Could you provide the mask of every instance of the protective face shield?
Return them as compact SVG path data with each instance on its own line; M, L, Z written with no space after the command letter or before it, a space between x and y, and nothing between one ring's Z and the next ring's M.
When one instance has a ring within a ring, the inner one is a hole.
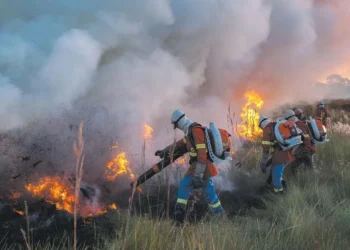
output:
M290 120L295 122L296 120L297 122L297 119L295 115L295 112L292 110L286 110L286 111L283 116L285 120Z
M294 112L296 117L300 120L304 120L305 118L305 116L302 110L300 109L296 109Z
M270 120L266 117L261 115L259 119L259 127L263 129L270 123Z
M174 128L174 129L178 128L183 131L187 136L188 132L188 129L193 122L189 119L187 117L183 111L179 110L175 110L172 115L171 118L171 123L173 124Z

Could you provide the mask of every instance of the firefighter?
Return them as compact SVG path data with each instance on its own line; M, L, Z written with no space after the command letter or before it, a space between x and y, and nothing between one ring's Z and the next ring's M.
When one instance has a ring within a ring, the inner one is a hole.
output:
M218 174L216 168L208 158L207 153L204 130L201 125L192 121L180 110L175 110L171 117L171 122L174 126L174 129L178 128L184 132L185 136L180 140L176 142L175 147L184 152L189 152L190 160L189 162L190 166L184 178L180 183L178 190L178 196L175 208L175 221L182 223L185 219L187 201L193 189L202 189L204 195L209 205L211 215L223 214L224 210L216 193L213 181L211 178ZM165 149L156 151L155 156L163 156L170 153L173 145L169 145Z
M303 117L303 112L299 109L298 108L295 112L292 110L288 110L284 113L284 117L286 120L290 120L294 122L301 129L303 133L303 144L300 145L293 150L294 155L295 159L291 164L291 167L294 173L295 173L297 169L303 162L306 168L316 171L315 163L314 156L315 158L316 149L315 145L312 144L311 140L307 126L306 119L305 120L301 120L297 118L297 116L302 119Z
M326 127L328 127L327 118L328 120L329 114L328 110L325 106L324 102L322 101L317 105L315 113L315 118L321 120L323 125Z
M296 110L295 108L295 112L294 110L296 118L298 118L298 120L305 121L306 121L306 117L304 113L301 109L297 108Z
M263 131L262 147L263 149L262 159L260 167L263 173L266 173L268 159L270 154L270 150L272 150L272 155L271 170L270 175L267 181L268 184L272 179L273 192L276 194L284 194L285 190L284 189L285 183L283 180L283 172L286 165L293 160L293 157L290 150L284 151L283 152L276 141L274 133L274 127L275 123L270 121L266 116L260 116L259 121L259 126Z

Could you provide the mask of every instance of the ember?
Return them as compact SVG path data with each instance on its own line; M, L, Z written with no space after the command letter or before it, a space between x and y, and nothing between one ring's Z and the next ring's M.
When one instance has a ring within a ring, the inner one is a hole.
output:
M22 195L20 192L11 192L10 198L14 200L15 200L19 199Z
M21 215L24 215L24 211L18 210L14 208L13 207L13 211Z
M259 128L258 123L260 115L259 116L259 111L262 107L263 103L264 103L262 99L257 93L253 91L250 91L245 94L245 99L247 99L247 101L244 106L241 113L242 122L238 127L238 134L246 139L248 139L252 140L262 135L262 130Z

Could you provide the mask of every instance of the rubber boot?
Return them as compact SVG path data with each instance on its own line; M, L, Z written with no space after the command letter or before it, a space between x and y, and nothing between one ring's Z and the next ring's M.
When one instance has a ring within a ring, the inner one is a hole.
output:
M180 204L178 202L175 206L174 219L175 223L177 226L181 226L184 223L186 215L186 206L184 204Z
M286 181L284 180L281 181L283 189L283 193L286 193L288 191L288 187Z
M210 208L210 212L211 216L214 216L223 215L225 211L224 210L222 206L220 205L219 207L215 208Z
M272 185L272 173L271 171L266 181L266 184L271 185Z

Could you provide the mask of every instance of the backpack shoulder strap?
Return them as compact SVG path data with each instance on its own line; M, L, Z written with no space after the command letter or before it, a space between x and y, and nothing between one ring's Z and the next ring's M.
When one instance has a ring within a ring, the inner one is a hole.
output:
M187 136L189 139L193 147L195 147L195 144L193 136L192 129L195 127L201 127L202 129L202 125L198 123L195 122L191 124L188 130L188 134Z
M274 142L273 148L274 146L274 148L278 147L278 145L275 134L275 128L277 124L277 122L272 122L271 130L273 131L271 131L272 135L272 142Z
M277 124L277 122L272 122L272 132L274 135L274 131Z

